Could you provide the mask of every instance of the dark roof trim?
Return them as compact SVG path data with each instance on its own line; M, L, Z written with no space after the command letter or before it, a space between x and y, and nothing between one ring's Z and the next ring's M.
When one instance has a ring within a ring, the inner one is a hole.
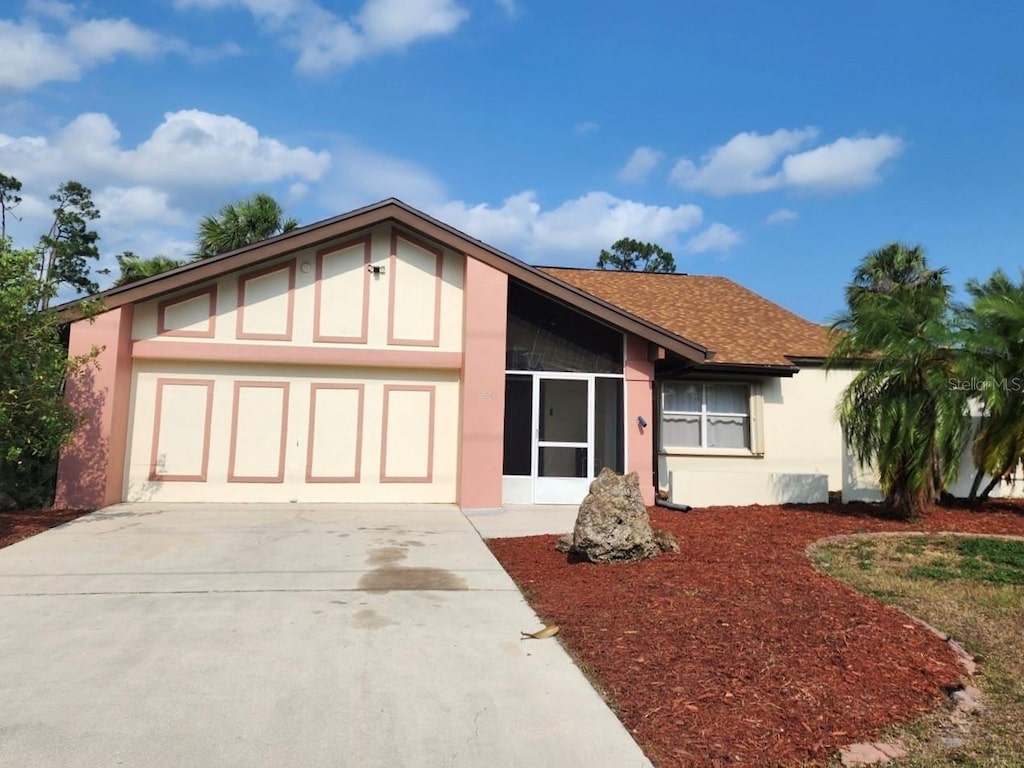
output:
M707 375L752 376L763 377L790 378L800 371L799 367L791 366L752 364L696 364L689 367L683 367L670 370L659 375L656 368L656 378L673 378L696 377Z
M776 377L791 377L800 371L799 367L795 366L781 365L751 364L703 364L695 366L694 370L699 372L748 375Z
M827 359L826 357L816 356L801 356L787 355L786 357L795 365L801 367L820 367L824 366Z
M199 282L214 279L229 271L245 269L293 252L317 246L334 239L390 221L485 263L553 297L678 354L693 362L703 362L711 356L706 348L627 312L541 271L393 198L223 254L187 264L157 276L106 291L90 298L100 298L108 310L132 303L147 300L185 288ZM80 301L75 301L57 308L70 320L75 318Z
M753 376L785 378L791 377L800 371L799 367L794 365L724 363L717 364L712 361L695 362L675 357L656 363L656 378L672 378L700 376L708 374L749 377Z

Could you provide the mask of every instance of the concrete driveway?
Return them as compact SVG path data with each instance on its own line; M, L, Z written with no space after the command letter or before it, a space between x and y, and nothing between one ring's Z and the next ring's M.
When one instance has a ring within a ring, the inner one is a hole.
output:
M555 640L520 640L519 632L541 625L467 519L454 507L372 509L316 505L118 505L0 550L0 765L7 766L436 766L642 766L651 765Z

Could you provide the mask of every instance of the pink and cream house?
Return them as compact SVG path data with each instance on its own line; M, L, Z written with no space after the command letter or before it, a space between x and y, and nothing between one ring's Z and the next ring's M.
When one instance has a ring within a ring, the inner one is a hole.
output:
M695 346L393 200L387 201L103 294L106 310L96 318L71 323L70 355L102 347L98 367L67 395L88 420L60 462L57 505L93 508L120 501L205 501L455 503L464 508L494 508L506 503L578 503L592 477L604 466L639 470L648 502L654 497L651 431L637 425L652 422L653 359L666 351L693 358L704 356Z
M534 268L395 200L389 200L102 294L105 311L92 319L71 319L70 354L101 348L98 367L68 388L68 398L87 417L75 441L61 456L57 505L94 508L120 501L448 503L467 509L492 509L511 504L578 503L601 468L638 472L647 503L661 490L672 501L694 505L818 501L840 488L848 498L871 497L874 483L849 462L834 415L835 399L853 374L821 370L828 347L826 331L724 278Z

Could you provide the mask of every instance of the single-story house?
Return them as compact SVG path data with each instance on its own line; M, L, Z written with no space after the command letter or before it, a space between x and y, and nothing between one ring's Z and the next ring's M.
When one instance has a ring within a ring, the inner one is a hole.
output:
M824 501L830 490L842 490L846 498L878 497L870 476L856 470L843 448L834 403L853 373L823 371L827 329L800 318L726 278L533 267L393 199L103 293L104 312L70 323L70 355L101 348L96 369L68 386L68 398L87 420L60 460L57 505L92 508L120 501L193 501L455 503L466 509L489 509L511 504L578 503L602 467L637 472L648 504L660 490L672 502L692 505Z

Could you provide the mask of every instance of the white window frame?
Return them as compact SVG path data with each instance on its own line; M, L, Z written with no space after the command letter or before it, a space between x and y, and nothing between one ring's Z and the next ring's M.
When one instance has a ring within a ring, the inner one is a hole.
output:
M672 380L660 382L659 391L659 449L662 454L671 455L713 455L762 457L764 453L761 426L762 398L760 384L756 382L732 380L713 381L709 380ZM708 417L747 418L747 436L749 445L741 448L708 447ZM719 385L744 385L747 391L748 411L743 413L712 412L708 410L707 387ZM666 414L699 418L700 446L678 446L666 445L664 441L664 418ZM669 411L665 409L665 389L674 385L695 385L701 388L701 411Z

